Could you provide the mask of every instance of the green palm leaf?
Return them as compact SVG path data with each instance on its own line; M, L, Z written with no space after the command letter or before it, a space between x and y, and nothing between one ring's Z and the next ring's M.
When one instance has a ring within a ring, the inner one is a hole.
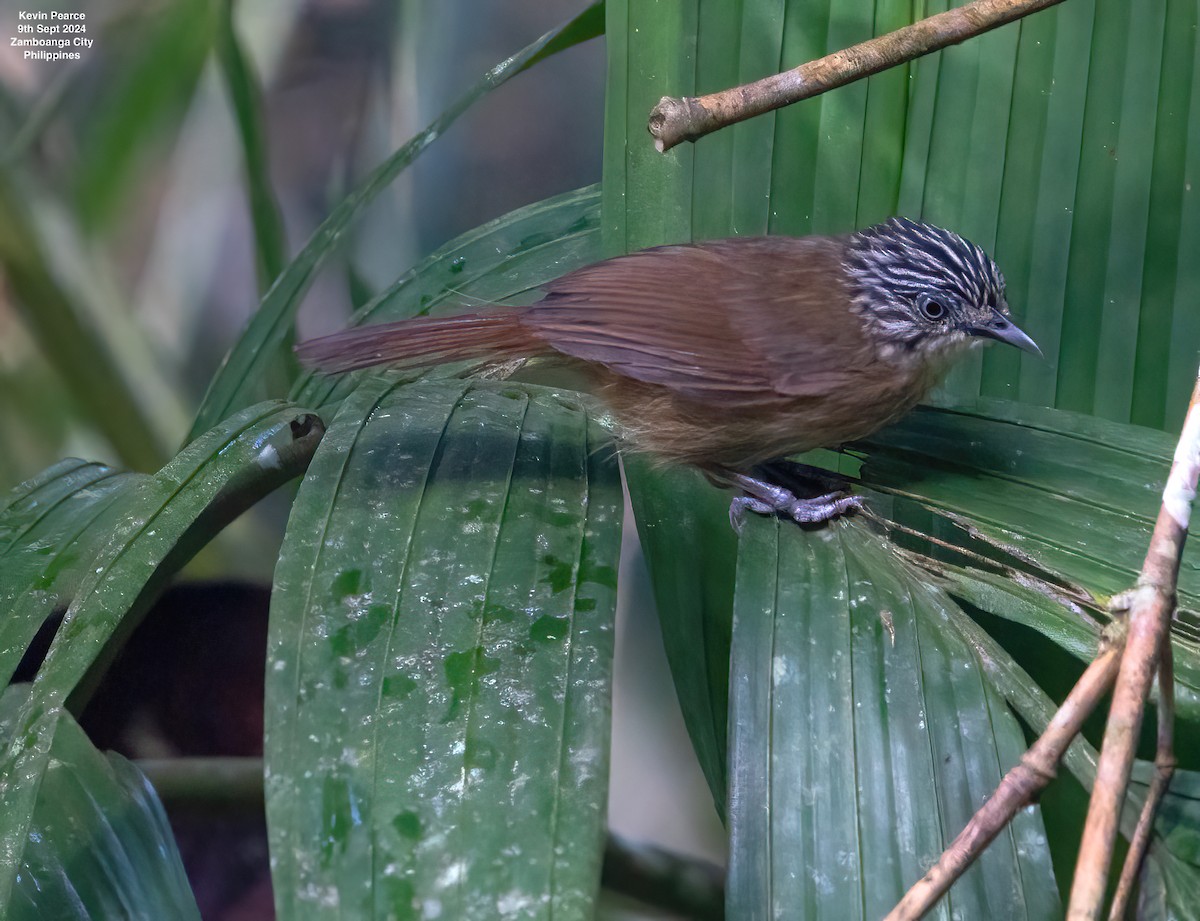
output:
M49 750L52 760L39 786L30 825L30 840L21 853L16 870L20 879L3 915L13 921L53 918L68 921L123 917L170 918L190 921L200 916L162 806L138 769L118 755L101 756L69 714L57 718ZM0 742L8 743L27 689L14 685L0 698Z
M0 906L9 904L21 856L27 844L39 787L52 764L53 743L69 700L78 709L107 658L116 653L113 640L130 632L167 579L230 520L263 495L300 473L306 466L320 432L311 415L287 404L269 403L247 409L199 439L156 475L128 479L114 501L93 503L88 535L65 535L46 546L61 553L89 553L56 570L52 565L42 572L37 588L15 599L6 614L21 630L38 623L60 605L67 605L66 614L25 701L16 709L0 762L0 775L7 779L0 793L0 853ZM78 485L52 475L45 486L79 501ZM6 517L29 505L29 490L6 508Z
M444 915L451 917L591 917L604 841L613 614L621 517L621 489L611 450L577 401L539 388L454 382L395 385L382 380L362 385L342 404L295 504L276 576L272 607L267 693L267 788L278 911L284 917L320 916L331 898L362 917Z

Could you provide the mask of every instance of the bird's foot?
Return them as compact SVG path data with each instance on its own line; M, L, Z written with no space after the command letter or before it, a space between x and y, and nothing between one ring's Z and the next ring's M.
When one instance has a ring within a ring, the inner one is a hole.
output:
M841 489L810 497L797 496L792 490L764 480L742 474L734 474L730 479L734 485L742 489L745 494L733 499L730 506L730 521L735 531L741 532L746 511L764 515L775 515L803 524L819 524L851 511L862 509L862 498L848 494Z

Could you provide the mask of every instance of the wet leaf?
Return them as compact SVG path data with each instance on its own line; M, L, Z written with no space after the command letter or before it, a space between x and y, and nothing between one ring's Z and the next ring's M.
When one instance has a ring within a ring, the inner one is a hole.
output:
M343 402L296 500L277 571L272 607L267 689L267 796L278 912L287 917L316 917L333 905L362 916L590 917L599 879L607 784L613 605L621 519L620 483L606 435L597 430L577 397L526 385L454 381L406 383L386 377L362 382Z
M1 903L4 918L17 921L53 918L63 921L85 921L102 918L169 918L187 921L200 918L167 818L157 797L137 768L120 756L99 754L69 714L58 708L44 717L50 728L49 763L41 779L28 836L16 869L17 881L10 900ZM0 701L0 742L7 745L27 688L14 685Z
M288 404L273 402L249 408L196 441L157 474L138 479L134 486L125 488L112 507L87 525L103 533L105 538L73 544L93 548L89 562L71 570L78 580L69 599L38 590L18 597L7 615L19 623L30 624L49 613L49 602L70 604L26 699L13 718L13 728L0 760L0 839L0 905L9 900L40 784L50 764L51 746L64 704L80 705L122 636L132 629L167 579L224 525L260 497L303 471L322 432L316 417Z
M788 912L804 917L876 918L886 913L954 837L1021 754L1025 740L1002 695L988 681L970 641L955 629L952 599L914 577L914 570L862 522L845 522L810 531L777 521L749 521L739 546L731 669L729 809L731 856L727 911L740 917L775 917ZM1062 916L1039 812L1024 811L953 888L939 910L947 917L985 917L1002 904L1005 917L1053 919Z

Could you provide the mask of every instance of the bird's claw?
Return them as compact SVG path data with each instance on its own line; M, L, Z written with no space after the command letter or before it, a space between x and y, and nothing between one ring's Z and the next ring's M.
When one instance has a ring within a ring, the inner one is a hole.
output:
M738 496L731 501L729 514L732 527L739 534L743 531L746 511L762 515L775 515L802 524L819 524L852 511L863 509L863 501L860 497L840 492L833 492L810 498L800 498L786 490L780 489L768 499L747 495Z
M746 511L761 515L773 515L804 525L822 523L838 516L864 508L863 499L848 493L846 480L832 477L817 469L789 463L785 465L762 465L753 473L725 470L721 472L719 482L740 489L742 494L732 499L729 511L730 521L735 532L742 533ZM776 476L785 477L786 486L782 485Z
M795 522L804 524L824 522L853 510L858 511L864 506L861 497L840 492L832 492L821 496L807 499L797 499L787 507L784 513Z
M745 515L747 511L762 515L769 515L775 513L775 508L768 503L744 494L731 500L729 511L730 522L734 531L740 535L744 529Z

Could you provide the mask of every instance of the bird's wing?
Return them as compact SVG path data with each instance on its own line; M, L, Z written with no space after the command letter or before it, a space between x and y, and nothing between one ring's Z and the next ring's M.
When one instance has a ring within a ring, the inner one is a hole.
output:
M663 385L686 397L730 405L748 405L790 396L818 396L852 384L865 347L859 322L850 314L841 274L841 241L834 238L742 238L645 250L577 270L548 285L546 298L526 311L522 319L539 338L561 353L602 364L615 372L642 381Z

